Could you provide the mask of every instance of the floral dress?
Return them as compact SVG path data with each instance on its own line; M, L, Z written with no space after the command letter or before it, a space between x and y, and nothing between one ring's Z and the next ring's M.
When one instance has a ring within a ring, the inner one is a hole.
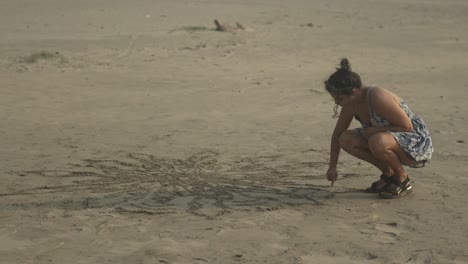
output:
M432 139L426 126L422 119L411 111L406 103L400 97L400 106L411 120L413 127L413 132L398 132L386 131L393 136L400 145L404 152L411 158L417 162L417 164L411 167L423 167L430 162L433 152ZM375 87L369 87L366 96L367 105L368 105L371 122L373 127L384 127L391 126L390 122L382 117L370 107L369 100L370 94ZM362 127L357 130L362 133L362 129L368 127L367 125L361 122Z

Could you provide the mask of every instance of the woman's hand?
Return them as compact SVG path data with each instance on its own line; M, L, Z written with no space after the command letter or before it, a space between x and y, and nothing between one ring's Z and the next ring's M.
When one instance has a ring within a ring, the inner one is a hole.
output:
M336 169L337 168L329 168L326 174L328 181L332 181L333 182L337 180L338 176Z

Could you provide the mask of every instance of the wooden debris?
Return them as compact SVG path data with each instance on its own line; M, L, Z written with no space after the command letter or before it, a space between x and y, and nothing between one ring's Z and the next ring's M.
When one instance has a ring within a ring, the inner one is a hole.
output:
M243 26L238 22L235 23L235 25L231 25L226 23L222 23L215 19L214 22L215 26L216 26L215 30L218 31L227 32L242 31L246 30L244 26Z

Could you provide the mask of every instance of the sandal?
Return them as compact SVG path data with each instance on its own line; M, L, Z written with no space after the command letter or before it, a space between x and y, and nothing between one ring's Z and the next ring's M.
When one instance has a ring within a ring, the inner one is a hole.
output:
M393 176L391 179L391 184L387 186L386 190L380 193L379 194L380 197L386 199L393 199L402 197L411 192L412 188L413 187L409 184L410 180L408 176L403 182L401 182Z
M369 193L380 193L386 190L387 186L391 184L391 182L392 176L387 176L383 174L380 177L380 179L384 181L385 183L382 187L378 188L377 186L379 182L379 181L372 183L371 187L366 188L365 191Z

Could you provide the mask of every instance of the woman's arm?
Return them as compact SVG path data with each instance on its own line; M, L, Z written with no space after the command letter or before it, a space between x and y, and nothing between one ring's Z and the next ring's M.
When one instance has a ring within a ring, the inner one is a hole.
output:
M389 131L394 132L410 132L413 130L409 131L407 128L405 128L398 126L388 126L384 127L367 127L363 129L362 134L364 138L369 139L370 136L377 133L381 132L385 132Z
M399 98L395 98L396 96L388 91L379 87L378 89L374 89L373 93L371 93L369 102L373 110L385 119L390 122L391 125L387 127L374 127L370 130L375 133L388 131L397 132L413 132L413 127L412 122L405 112L400 106Z
M341 148L339 144L339 138L343 132L349 128L351 122L354 115L353 111L345 106L341 109L339 118L337 122L331 139L330 154L329 169L336 169Z

